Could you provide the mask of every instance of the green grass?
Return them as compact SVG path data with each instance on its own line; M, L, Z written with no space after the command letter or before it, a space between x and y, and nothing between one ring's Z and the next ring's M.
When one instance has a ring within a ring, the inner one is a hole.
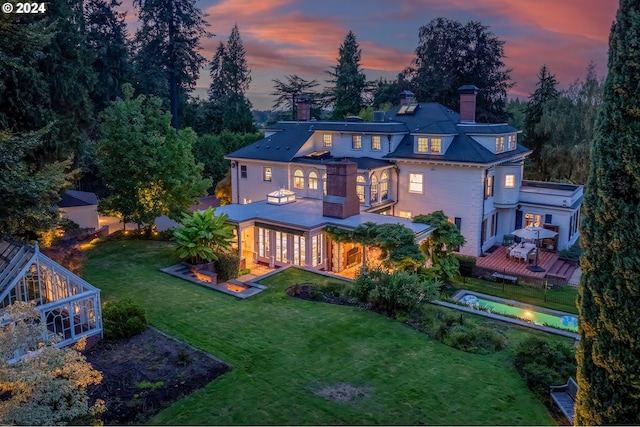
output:
M450 282L453 287L452 294L457 290L462 289L469 290L504 298L516 300L524 303L561 311L574 314L578 314L577 306L575 303L578 294L577 289L569 286L557 286L546 291L548 298L545 302L545 290L532 287L526 287L519 285L506 284L503 291L501 285L479 279L466 277L465 278L457 277ZM552 301L565 301L565 304ZM510 289L515 291L510 293Z
M159 413L149 423L171 425L199 424L212 425L252 424L304 425L349 424L529 425L552 424L553 420L545 408L528 389L513 367L513 353L517 343L532 335L543 336L550 340L563 339L524 328L508 327L506 333L510 343L508 349L491 355L468 354L448 347L403 324L366 310L288 298L283 290L293 283L337 280L292 268L264 280L269 289L244 301L194 285L162 273L157 269L177 262L171 243L136 241L118 241L96 245L89 250L83 277L102 290L103 301L127 296L144 306L151 324L230 363L233 369L207 386ZM344 383L370 390L366 397L351 403L332 402L313 394L321 385Z

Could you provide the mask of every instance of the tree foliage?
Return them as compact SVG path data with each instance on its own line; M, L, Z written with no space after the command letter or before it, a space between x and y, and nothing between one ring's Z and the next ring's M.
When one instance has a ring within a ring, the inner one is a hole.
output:
M18 238L34 239L36 235L49 229L57 223L59 215L58 209L56 204L63 190L70 187L80 171L71 169L72 162L71 158L60 162L54 162L41 165L29 160L42 143L41 136L44 132L15 135L0 131L0 191L0 235L8 234Z
M419 42L415 52L416 56L411 67L405 71L405 75L411 80L416 97L419 101L433 101L441 103L455 111L459 111L459 95L458 90L460 86L472 84L480 88L477 100L477 115L480 121L506 121L505 104L508 89L514 86L510 76L511 70L504 67L504 41L500 40L485 26L478 22L472 21L464 25L456 21L444 18L436 18L419 29Z
M6 309L0 331L0 393L3 397L0 401L0 423L7 425L55 425L76 424L87 425L96 421L96 416L104 410L104 401L99 401L90 406L86 390L89 385L99 384L103 376L91 366L80 352L73 348L55 348L52 342L43 342L43 338L49 334L39 312L32 303L26 303L17 301ZM16 361L9 362L16 354L25 356ZM82 341L76 348L80 351L83 347Z
M361 52L354 33L349 31L339 49L339 54L337 66L332 67L332 71L326 71L332 78L327 81L331 86L327 90L327 102L333 105L332 119L343 120L346 116L357 114L364 106L364 92L367 87L366 77L360 67Z
M426 215L417 215L413 220L414 223L420 223L429 225L436 228L433 232L420 246L430 261L431 266L430 270L437 279L451 279L459 274L459 263L454 251L459 247L465 245L465 239L457 228L455 224L450 222L443 211L436 211Z
M201 39L208 34L206 30L208 24L202 11L195 6L196 0L135 0L134 5L138 10L140 25L135 35L134 68L138 91L146 95L156 96L163 100L164 108L170 107L173 128L178 128L178 105L180 101L186 102L186 95L194 89L201 68L207 62L199 52L201 48Z
M126 98L117 100L101 114L101 120L98 158L105 183L112 194L101 202L99 208L102 212L121 217L124 223L133 222L139 225L152 223L156 217L163 215L176 219L201 197L212 182L201 178L202 164L196 164L192 152L192 147L197 137L191 128L177 131L170 126L170 115L161 111L161 101L155 97L147 99L144 95L133 98L133 88L126 84L123 89Z
M300 95L308 95L312 100L317 99L320 95L313 89L320 84L315 80L306 80L294 74L286 76L286 80L273 79L274 87L274 91L270 94L276 97L272 107L275 109L283 109L291 112L290 119L295 120L297 113L296 98Z
M621 0L615 22L612 26L609 41L609 72L605 82L603 103L598 116L592 148L591 169L586 187L581 234L582 255L580 266L583 273L579 287L580 336L577 357L578 364L577 381L579 388L577 395L575 425L640 425L640 341L637 334L640 329L640 271L638 247L640 236L640 160L640 49L637 42L640 31L640 5L637 1Z

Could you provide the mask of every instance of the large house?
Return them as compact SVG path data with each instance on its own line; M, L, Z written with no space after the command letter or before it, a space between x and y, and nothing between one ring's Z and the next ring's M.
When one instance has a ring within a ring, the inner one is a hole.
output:
M466 244L458 250L463 255L478 256L496 244L502 244L504 236L519 228L531 225L542 226L558 233L556 238L546 244L553 250L564 249L576 242L583 191L582 186L523 180L523 162L531 151L517 143L518 130L507 124L475 123L477 87L464 85L460 90L460 114L437 103L415 103L411 91L402 92L401 104L388 113L376 112L371 123L353 116L342 122L308 120L308 99L303 98L298 105L298 120L279 122L267 128L263 139L230 154L233 204L217 209L230 215L230 222L237 225L240 255L259 261L274 260L283 264L300 262L292 252L301 244L296 235L306 237L307 253L317 259L311 265L334 270L342 268L326 261L333 257L330 245L325 245L324 253L318 254L320 242L326 240L321 228L335 221L326 212L326 205L338 198L356 199L358 205L352 223L392 221L407 224L417 215L442 210L465 236ZM353 182L336 193L333 176L349 174L333 167L345 162L353 164ZM278 206L268 200L288 195L297 202ZM301 229L298 223L314 215L314 229ZM417 234L429 232L415 229ZM290 254L283 258L283 249Z

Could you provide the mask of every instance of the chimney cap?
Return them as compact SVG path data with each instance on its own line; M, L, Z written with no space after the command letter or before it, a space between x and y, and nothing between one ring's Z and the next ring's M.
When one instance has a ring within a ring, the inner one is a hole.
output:
M479 88L474 85L464 85L458 88L460 94L477 94L479 90Z

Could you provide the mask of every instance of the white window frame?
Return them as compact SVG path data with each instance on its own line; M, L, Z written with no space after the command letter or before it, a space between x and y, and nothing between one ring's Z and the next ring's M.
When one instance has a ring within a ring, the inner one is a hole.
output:
M496 137L496 153L501 153L505 151L505 140L504 136L498 136L500 137Z
M429 141L429 148L431 153L434 154L441 154L442 152L442 138L430 138ZM434 141L437 141L438 143L438 151L434 150Z
M311 171L308 175L308 188L313 190L317 190L318 184L318 175L315 171Z
M294 171L293 182L293 187L296 189L304 189L305 187L305 182L304 173L301 169L297 169Z
M352 149L355 150L362 150L362 136L360 135L352 135Z
M263 181L267 182L271 182L272 180L272 168L270 167L263 167Z
M379 135L373 135L371 138L371 150L374 151L381 151L381 136Z
M332 147L332 134L323 134L323 147Z
M514 135L509 135L508 138L508 150L512 150L516 148L517 144L517 137L514 133Z
M420 173L409 173L409 177L408 190L409 193L418 194L423 194L424 190L424 174ZM419 180L415 179L419 177ZM419 185L419 190L418 188Z
M515 188L515 174L506 174L505 177L505 188Z
M416 153L425 154L429 152L429 138L427 137L418 137L416 143Z

